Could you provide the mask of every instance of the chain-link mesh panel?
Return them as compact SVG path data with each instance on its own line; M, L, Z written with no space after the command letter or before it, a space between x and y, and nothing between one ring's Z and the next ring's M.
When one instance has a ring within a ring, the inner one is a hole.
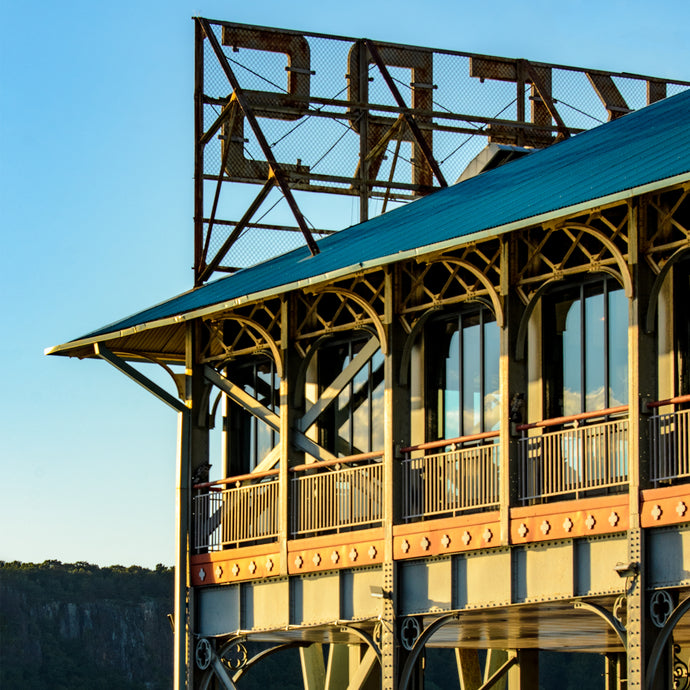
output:
M489 142L538 149L566 136L602 123L687 88L690 84L515 60L293 32L213 22L208 23L221 55L206 37L203 47L203 132L203 164L196 177L203 176L204 258L196 264L209 264L271 174L270 156L292 194L301 192L299 205L304 218L295 215L278 187L262 200L219 266L241 268L304 244L303 228L338 230L359 221L365 206L370 217L441 187L441 176L451 185ZM255 127L239 103L229 102L235 91L227 74L231 73L239 86L236 100L241 98L255 117ZM216 203L212 232L208 235L215 199Z

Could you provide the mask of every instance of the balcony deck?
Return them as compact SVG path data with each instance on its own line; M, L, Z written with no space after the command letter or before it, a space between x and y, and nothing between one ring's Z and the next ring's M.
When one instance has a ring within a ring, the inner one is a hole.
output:
M627 464L628 425L627 408L611 409L521 426L517 469L519 481L518 502L509 509L509 544L518 545L552 540L620 534L628 529ZM501 540L498 431L480 435L442 440L401 449L400 516L393 527L395 560L404 560L506 546ZM289 481L289 532L286 552L288 573L315 572L380 564L383 552L383 503L384 469L381 451L291 467ZM193 581L199 585L275 576L279 573L278 470L239 476L197 486L194 507ZM690 506L688 451L690 441L688 409L650 416L651 487L642 494L642 519L645 527L682 523ZM653 409L675 403L663 401L649 405Z

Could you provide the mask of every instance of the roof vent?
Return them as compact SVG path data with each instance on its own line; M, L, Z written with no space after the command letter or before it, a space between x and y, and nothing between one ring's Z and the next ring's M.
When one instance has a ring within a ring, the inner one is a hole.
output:
M482 173L500 166L528 154L538 149L490 143L470 162L455 183L458 183Z

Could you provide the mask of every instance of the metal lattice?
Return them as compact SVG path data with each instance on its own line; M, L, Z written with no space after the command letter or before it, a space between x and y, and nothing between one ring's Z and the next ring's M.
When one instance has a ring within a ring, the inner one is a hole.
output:
M198 285L218 271L232 271L305 244L316 254L315 239L453 183L487 143L539 148L687 88L690 83L449 51L197 19L195 272Z

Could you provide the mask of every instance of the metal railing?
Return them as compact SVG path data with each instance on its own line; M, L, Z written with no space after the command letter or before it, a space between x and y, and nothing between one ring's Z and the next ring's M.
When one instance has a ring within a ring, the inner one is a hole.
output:
M291 533L293 537L371 526L381 523L383 518L383 480L382 451L341 458L337 460L301 465L290 469L295 475L290 480L291 522Z
M450 515L497 506L499 501L499 445L495 442L500 432L496 431L427 443L401 449L405 456L402 462L402 515L404 520L409 521L440 515ZM451 449L411 458L413 453L439 449L447 449L451 445Z
M196 552L211 551L251 543L276 539L278 535L278 481L266 478L277 475L277 470L254 475L250 474L226 479L219 482L196 485L196 489L208 488L208 493L200 493L193 497L194 535L194 548ZM221 488L232 483L236 485L229 488ZM242 483L257 479L258 483Z
M565 497L569 495L576 498L589 491L624 486L628 480L628 419L620 416L628 412L628 405L591 412L546 420L536 423L520 425L516 428L524 434L520 442L519 463L519 498L524 503L531 502L558 496ZM555 427L567 427L534 435L534 429Z
M690 395L685 395L647 404L649 408L656 409L657 413L650 417L651 466L650 471L652 483L656 486L662 483L669 483L676 479L690 477L690 409L684 410L675 410L669 413L659 414L658 409L665 406L686 403L690 403Z

